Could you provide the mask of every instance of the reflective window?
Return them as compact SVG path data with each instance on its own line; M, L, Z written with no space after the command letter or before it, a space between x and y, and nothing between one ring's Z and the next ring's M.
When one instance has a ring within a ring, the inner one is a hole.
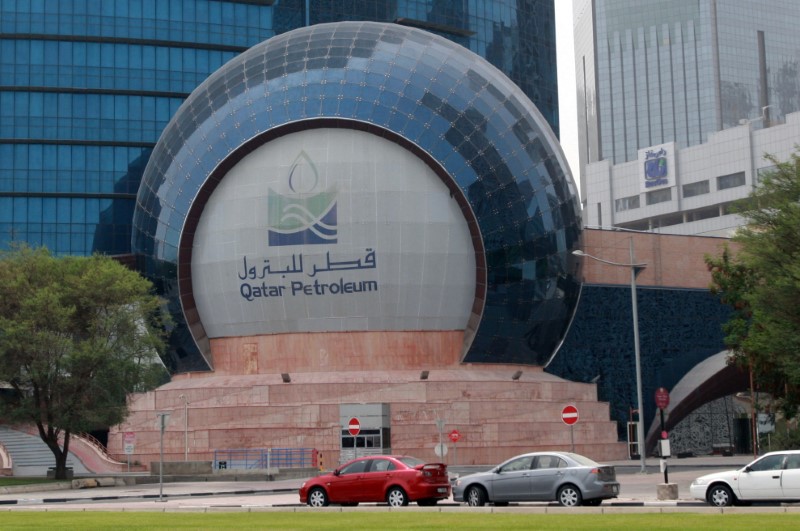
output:
M503 466L501 472L512 472L519 471L528 470L532 468L533 460L533 456L525 456L511 461Z
M370 461L372 462L369 472L382 472L389 471L397 469L396 468L395 464L391 461L387 459L374 459Z
M364 473L370 461L366 459L361 460L353 462L343 467L339 470L339 475L344 475L360 473Z
M669 201L672 199L671 194L673 188L666 188L652 191L646 193L646 201L647 205L651 205Z
M717 189L720 190L743 186L745 185L745 172L738 172L736 173L717 177Z
M621 198L615 200L615 211L619 212L634 209L640 208L640 197L637 193L637 195Z
M786 456L785 469L800 469L800 454L787 454Z
M699 182L687 184L682 186L683 197L687 198L708 193L710 192L709 180Z
M758 168L756 178L756 185L762 182L764 178L772 173L777 170L777 165L771 165L763 168Z
M536 459L534 468L539 469L565 468L567 465L566 461L557 456L553 455L545 455L536 457Z
M778 454L774 455L766 456L759 460L749 466L750 470L755 472L764 471L779 470L783 468L783 463L785 456L784 454Z

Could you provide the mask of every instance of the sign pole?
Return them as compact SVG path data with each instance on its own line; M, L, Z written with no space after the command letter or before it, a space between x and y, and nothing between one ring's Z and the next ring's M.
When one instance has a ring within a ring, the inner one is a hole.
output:
M660 415L660 420L662 439L667 439L663 436L666 434L665 428L664 415L664 409L659 407ZM664 483L667 484L669 483L668 476L668 466L662 454L662 460L664 460Z
M163 445L164 433L166 425L167 419L169 417L169 413L158 413L160 428L160 450L159 473L159 502L163 501Z
M134 453L135 439L135 432L125 432L123 435L123 441L124 451L126 455L127 459L127 471L130 472L130 463L131 459L130 456Z
M354 458L357 458L358 456L357 436L359 435L361 428L360 422L358 418L353 417L348 420L348 431L353 438L354 448Z
M664 473L664 483L669 484L668 475L668 467L666 458L668 458L670 453L669 446L668 434L665 428L664 411L669 405L669 393L667 389L662 386L655 391L655 401L660 413L660 441L661 467Z
M457 443L461 436L460 432L456 429L453 429L448 435L449 439L453 442L454 448L454 461L453 465L457 465Z
M574 454L575 451L574 436L574 425L570 425L571 446L571 450Z
M574 432L574 425L578 422L579 418L579 413L577 407L571 404L564 407L561 412L561 417L562 421L570 427L571 452L575 453Z

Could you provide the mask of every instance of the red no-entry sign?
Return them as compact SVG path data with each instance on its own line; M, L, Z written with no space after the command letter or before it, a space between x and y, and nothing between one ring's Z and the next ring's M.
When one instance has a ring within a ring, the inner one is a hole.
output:
M349 419L348 426L348 430L350 434L355 437L360 433L360 422L356 417Z
M579 415L578 410L574 405L568 405L563 408L561 414L561 418L564 423L568 425L572 425L577 423L579 419Z
M454 429L449 433L448 437L453 443L457 443L461 436L459 431L455 429Z
M663 387L659 387L655 392L655 401L658 408L663 410L667 408L669 404L670 400L669 393L667 389Z

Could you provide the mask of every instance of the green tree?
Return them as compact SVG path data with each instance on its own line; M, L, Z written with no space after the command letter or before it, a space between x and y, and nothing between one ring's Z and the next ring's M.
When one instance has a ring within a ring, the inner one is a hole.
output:
M746 200L737 205L739 212L748 222L732 239L741 247L734 260L727 248L719 258L705 258L712 272L712 288L719 292L723 301L733 307L732 319L725 326L726 342L734 350L734 360L751 366L760 389L771 393L788 417L794 417L800 402L800 254L800 158L796 152L785 162L779 162L775 157L767 156L776 168L767 174Z
M128 414L127 397L130 392L149 390L165 380L166 374L158 356L165 346L161 303L150 282L111 258L99 255L88 257L54 257L47 249L22 246L0 253L0 381L6 381L15 392L10 400L0 402L0 416L12 422L32 422L37 426L40 437L55 455L56 478L64 479L71 434L104 428L120 423Z

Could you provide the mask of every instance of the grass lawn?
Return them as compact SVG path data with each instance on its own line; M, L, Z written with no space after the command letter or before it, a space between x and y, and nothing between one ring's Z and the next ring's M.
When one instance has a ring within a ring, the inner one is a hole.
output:
M500 529L504 531L516 529L557 530L592 529L624 530L643 529L664 529L743 530L764 529L775 530L800 528L800 514L741 513L733 514L696 514L692 513L644 514L598 514L576 515L432 513L422 512L380 512L312 513L270 512L182 513L126 512L13 511L3 512L0 507L0 524L3 530L20 529L160 529L330 529L338 530L373 529L429 530L434 529L463 530Z

